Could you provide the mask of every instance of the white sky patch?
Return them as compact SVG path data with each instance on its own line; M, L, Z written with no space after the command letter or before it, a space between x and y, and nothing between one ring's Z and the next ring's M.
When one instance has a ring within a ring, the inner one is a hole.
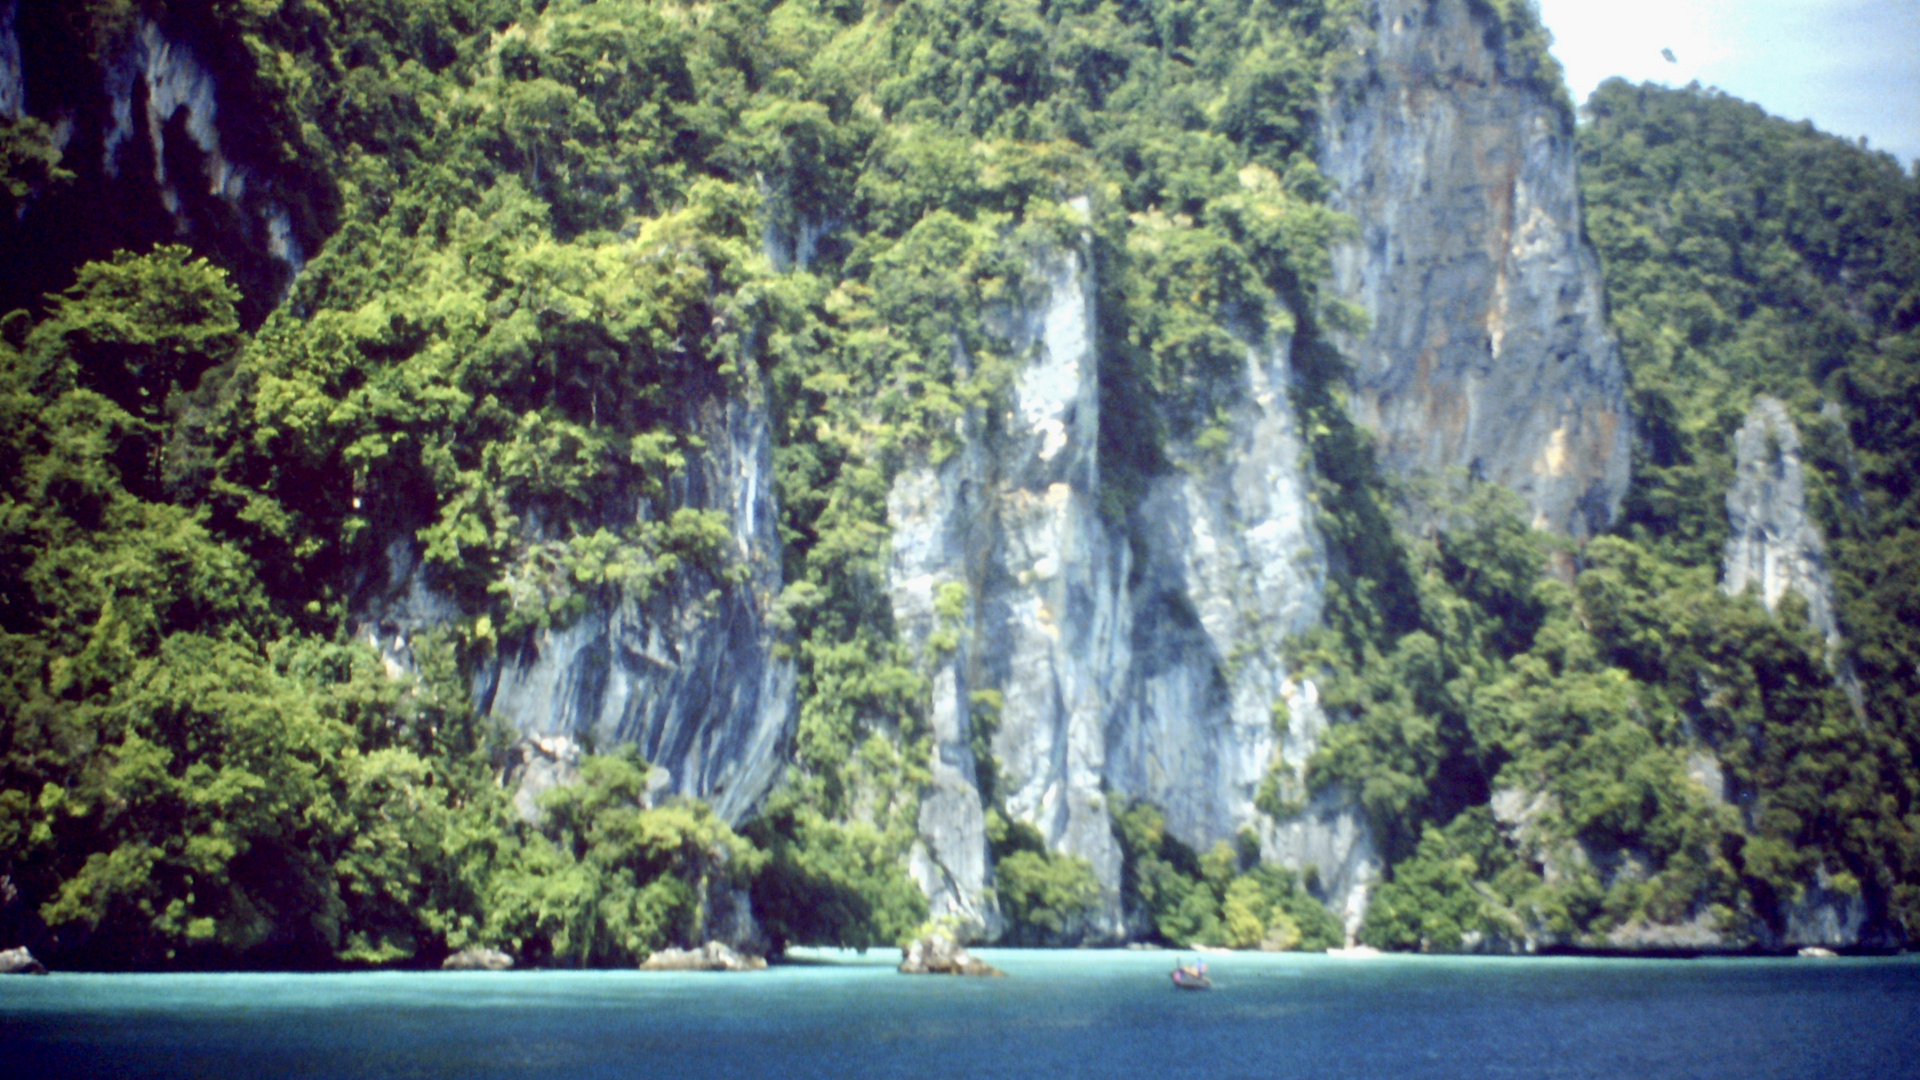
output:
M1567 70L1570 91L1578 104L1604 79L1617 75L1634 82L1652 81L1678 87L1695 80L1759 105L1775 115L1795 120L1810 119L1824 131L1849 138L1865 135L1873 148L1890 152L1910 167L1920 155L1920 0L1537 0L1543 20L1555 35L1554 53ZM1671 49L1677 62L1667 62L1661 49Z

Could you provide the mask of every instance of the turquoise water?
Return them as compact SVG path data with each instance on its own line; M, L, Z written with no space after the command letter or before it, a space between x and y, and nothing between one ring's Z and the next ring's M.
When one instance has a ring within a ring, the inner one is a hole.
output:
M749 975L539 972L318 975L65 975L0 980L0 1077L494 1077L831 1078L1382 1077L1920 1077L1920 962L1912 958L1812 961L1383 958L1369 961L1281 955L1210 956L1217 989L1207 994L1171 990L1169 953L981 951L1008 979L905 978L891 971L898 954L817 954L816 961Z

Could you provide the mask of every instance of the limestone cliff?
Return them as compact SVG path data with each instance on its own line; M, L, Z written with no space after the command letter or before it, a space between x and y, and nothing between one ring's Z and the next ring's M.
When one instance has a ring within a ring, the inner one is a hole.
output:
M1163 808L1170 833L1200 850L1254 827L1268 857L1297 866L1313 863L1343 909L1379 868L1363 825L1338 805L1318 805L1278 826L1256 810L1253 797L1277 753L1302 766L1322 726L1311 682L1298 679L1279 657L1280 642L1318 621L1326 571L1325 543L1316 529L1290 393L1289 340L1250 341L1225 445L1167 447L1172 463L1123 522L1103 516L1098 507L1099 351L1094 273L1085 252L1068 250L1036 269L1045 294L1007 317L1007 336L1023 361L999 424L974 419L966 449L945 461L904 470L891 496L893 616L909 644L928 656L933 682L934 783L923 804L915 871L940 915L955 916L985 935L995 928L983 825L982 768L969 747L971 695L996 691L1000 708L990 742L995 799L1010 816L1034 825L1053 849L1088 859L1104 887L1104 909L1082 932L1096 940L1126 935L1119 895L1121 860L1109 812L1109 799L1145 799ZM945 619L958 632L950 649L925 647ZM1276 702L1288 702L1297 719L1282 738L1274 722ZM939 610L942 589L965 600L964 609Z
M970 695L997 690L1003 703L991 745L1004 810L1035 825L1053 848L1090 859L1109 896L1094 937L1122 932L1108 798L1146 799L1163 808L1170 833L1200 850L1253 828L1266 860L1313 871L1330 906L1354 929L1381 865L1367 822L1342 792L1309 793L1303 772L1329 722L1309 673L1288 670L1281 642L1318 622L1328 565L1291 400L1291 340L1245 335L1247 362L1227 415L1225 443L1166 445L1167 467L1119 522L1097 512L1100 345L1087 257L1069 251L1046 270L1047 298L1011 320L1024 362L1004 422L949 460L903 472L891 499L895 623L919 646L935 632L940 587L965 587L959 647L932 659L937 754L916 869L938 912L992 927L977 763L967 747ZM1541 527L1582 537L1609 522L1627 485L1624 371L1604 328L1598 264L1581 237L1570 121L1538 86L1507 74L1487 16L1461 0L1383 0L1373 10L1358 80L1330 106L1320 138L1337 205L1357 218L1361 236L1336 252L1336 291L1369 313L1371 331L1341 342L1353 363L1355 417L1378 434L1386 468L1401 475L1461 467L1519 491ZM1276 821L1254 807L1254 793L1276 759L1289 816Z
M1003 402L966 418L957 454L905 464L889 492L889 584L894 626L930 675L933 757L911 869L941 915L990 937L1000 929L984 823L991 808L1035 826L1051 849L1088 859L1104 891L1099 911L1077 933L1094 941L1128 936L1110 802L1146 799L1163 809L1170 834L1198 850L1252 831L1266 860L1313 872L1324 899L1354 928L1382 866L1368 824L1342 791L1308 792L1304 768L1330 724L1312 677L1284 662L1281 644L1320 621L1330 555L1315 517L1308 457L1292 401L1294 341L1282 330L1228 327L1245 357L1205 438L1173 439L1132 506L1103 505L1100 449L1103 365L1099 271L1090 242L1040 255L1029 294L991 316L1017 363ZM1359 238L1336 251L1334 291L1369 312L1371 330L1341 342L1353 364L1354 415L1378 434L1386 467L1400 474L1462 467L1521 492L1540 526L1583 537L1609 520L1627 484L1624 374L1603 329L1597 265L1581 238L1569 121L1537 86L1509 75L1484 11L1465 0L1376 0L1355 81L1328 104L1319 140L1335 203L1358 221ZM657 769L660 789L706 798L731 823L746 817L779 776L794 703L794 667L779 655L770 610L781 589L768 412L758 390L691 392L677 424L703 446L665 498L616 497L597 511L609 526L686 507L724 512L736 576L689 565L645 597L613 586L589 596L582 616L506 643L473 674L475 704L523 735L515 774L524 807L539 786L564 781L580 750L633 742ZM139 22L82 96L50 91L45 10L0 0L0 111L57 121L69 159L89 163L80 191L143 209L140 229L117 227L127 243L179 235L218 249L257 305L271 305L325 231L324 208L294 200L230 129L220 43L194 37L192 22ZM468 616L436 589L403 522L355 592L356 631L401 671L418 636ZM8 250L40 244L74 207L51 196L25 210ZM805 268L826 224L767 239L769 265ZM1275 820L1254 803L1276 762L1286 816Z
M1359 235L1335 251L1335 285L1339 295L1367 310L1370 328L1342 342L1353 367L1355 418L1376 433L1386 466L1397 474L1461 469L1516 490L1528 501L1536 526L1583 538L1610 522L1627 488L1630 459L1623 365L1605 327L1600 266L1582 234L1572 121L1532 80L1516 77L1485 10L1465 0L1374 0L1357 77L1334 101L1322 129L1322 167L1335 186L1334 204L1357 219Z
M1118 936L1120 860L1104 801L1106 745L1102 727L1120 676L1115 654L1126 649L1115 585L1125 582L1125 547L1097 511L1098 358L1094 334L1093 281L1083 253L1066 250L1036 269L1046 294L1031 308L1005 313L1003 332L1024 359L998 430L942 465L905 470L896 480L888 505L895 557L890 570L896 623L911 644L924 639L939 587L959 584L967 598L956 649L933 660L934 785L921 810L924 856L916 859L915 873L934 899L934 914L957 915L990 932L998 918L987 895L986 840L968 722L972 692L994 689L1002 695L998 727L991 740L1000 796L1009 814L1036 825L1051 847L1091 860L1107 896L1094 936Z
M1810 627L1828 643L1838 642L1831 575L1827 567L1824 536L1808 510L1799 431L1780 400L1759 395L1735 438L1736 475L1726 497L1729 535L1723 561L1723 586L1732 595L1754 587L1770 612L1776 609L1789 590L1805 600Z
M793 700L793 664L775 655L776 633L768 618L781 584L770 469L771 444L765 401L722 392L694 397L681 425L705 444L660 502L637 498L606 509L614 518L658 516L682 507L724 511L731 535L726 561L746 574L726 579L698 566L685 565L647 596L611 586L590 599L584 616L507 645L477 669L474 680L475 705L523 736L514 776L523 804L542 786L564 781L579 747L602 748L632 742L659 772L658 787L705 800L728 822L741 821L777 778ZM400 537L388 549L383 579L364 588L357 634L381 649L396 670L412 667L409 641L423 630L455 622L462 613L434 590L409 537Z
M1754 399L1747 419L1734 438L1735 476L1725 498L1730 532L1723 558L1723 589L1736 595L1753 588L1771 613L1791 591L1805 603L1809 628L1832 650L1842 643L1823 531L1809 512L1800 432L1783 402L1762 394ZM1882 929L1873 924L1871 908L1861 891L1832 888L1829 868L1823 863L1816 868L1816 884L1783 913L1785 925L1778 947L1855 947L1878 944ZM1862 712L1862 694L1857 678L1842 660L1835 669L1838 680L1851 697L1857 716Z
M220 36L194 9L129 19L119 35L100 44L80 41L82 19L69 19L59 5L0 0L0 118L32 117L47 124L70 180L30 190L0 227L0 310L37 301L39 292L65 287L74 263L161 243L187 243L225 267L242 290L242 317L255 322L278 302L308 257L332 228L334 192L302 166L277 159L247 92L245 70L252 62L241 43Z

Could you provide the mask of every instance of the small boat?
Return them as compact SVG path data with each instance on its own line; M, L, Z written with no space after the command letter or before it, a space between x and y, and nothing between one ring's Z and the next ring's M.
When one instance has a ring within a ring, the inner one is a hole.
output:
M1189 963L1179 962L1170 974L1175 988L1189 990L1209 990L1213 987L1205 962Z

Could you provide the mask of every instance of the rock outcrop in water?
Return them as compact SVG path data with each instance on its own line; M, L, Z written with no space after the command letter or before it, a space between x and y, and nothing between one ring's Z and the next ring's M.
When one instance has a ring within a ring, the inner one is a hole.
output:
M952 934L944 930L936 930L917 938L902 950L903 958L897 970L903 974L921 974L983 976L1001 976L1005 974L984 961L972 956L956 939Z
M512 957L497 949L469 947L448 956L442 963L442 970L463 971L504 971L514 967Z
M737 972L766 970L768 962L761 956L741 953L719 941L710 941L700 947L693 949L667 948L652 954L639 966L642 971L660 971Z
M0 950L0 975L12 974L47 975L49 970L23 946L12 949Z
M1627 489L1630 459L1624 368L1606 329L1598 260L1582 236L1572 119L1532 81L1513 75L1511 57L1491 45L1490 15L1466 0L1375 0L1361 74L1335 103L1322 132L1322 166L1335 188L1332 202L1359 222L1359 236L1335 251L1335 288L1370 314L1370 329L1343 346L1354 366L1354 417L1377 434L1384 462L1395 473L1466 471L1522 494L1539 527L1582 538L1609 523Z

